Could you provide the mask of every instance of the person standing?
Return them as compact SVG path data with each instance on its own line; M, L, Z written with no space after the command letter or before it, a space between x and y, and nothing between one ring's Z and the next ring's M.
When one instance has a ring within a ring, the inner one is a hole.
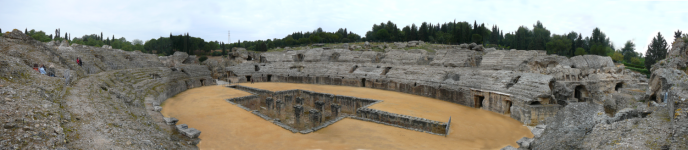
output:
M79 66L82 66L82 61L79 56L78 58L77 56L77 60L76 61Z

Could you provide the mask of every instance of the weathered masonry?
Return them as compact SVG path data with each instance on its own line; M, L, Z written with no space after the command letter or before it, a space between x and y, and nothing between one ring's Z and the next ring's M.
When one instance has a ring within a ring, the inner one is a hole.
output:
M258 61L245 61L237 65L224 68L233 75L228 79L234 82L246 82L252 80L258 82L281 82L351 86L390 90L434 98L507 115L525 124L534 125L546 118L555 114L561 108L571 103L586 102L592 101L597 102L626 87L642 88L646 81L641 75L624 70L622 66L616 67L609 57L591 55L577 56L570 58L554 55L548 55L543 51L471 49L462 45L452 48L436 49L431 53L424 50L400 50L388 49L384 52L366 51L353 51L346 49L326 49L318 48L304 50L247 54L245 51L234 52L235 56L253 55L262 59ZM261 69L255 69L257 65Z
M234 85L230 87L256 94L254 95L227 99L227 101L255 114L279 126L295 133L298 132L305 134L313 132L333 124L346 117L379 123L397 127L439 135L445 135L447 127L446 123L416 117L397 114L367 108L367 107L383 101L368 99L337 95L301 90L290 90L273 92L244 86Z

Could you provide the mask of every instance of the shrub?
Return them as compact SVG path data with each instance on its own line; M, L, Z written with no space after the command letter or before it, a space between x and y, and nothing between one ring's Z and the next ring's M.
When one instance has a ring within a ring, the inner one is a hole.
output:
M220 56L223 54L221 52L217 51L214 52L213 51L211 55L214 56Z
M203 56L199 58L199 62L202 62L208 59L208 57L207 56Z
M583 48L577 48L575 51L575 55L583 55L587 54Z
M612 56L611 56L614 61L619 62L623 61L623 55L619 52L614 52Z

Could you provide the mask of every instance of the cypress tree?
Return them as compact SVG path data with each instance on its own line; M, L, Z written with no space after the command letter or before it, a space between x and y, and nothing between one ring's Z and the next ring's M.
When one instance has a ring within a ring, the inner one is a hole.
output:
M661 34L659 31L657 37L654 37L652 41L648 46L648 47L645 58L645 66L647 70L650 70L652 65L661 60L665 58L666 58L667 53L668 49L668 46L666 41Z
M25 34L28 35L28 31L26 27L25 30Z
M221 43L222 51L221 55L224 56L226 54L226 50L224 42Z
M103 33L101 31L101 35L99 40L101 40L102 42L103 38L102 40L103 36Z

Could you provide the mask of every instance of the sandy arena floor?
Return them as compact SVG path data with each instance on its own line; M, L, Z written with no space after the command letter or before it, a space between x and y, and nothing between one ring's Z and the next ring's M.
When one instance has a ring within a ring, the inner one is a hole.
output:
M167 117L174 117L180 120L177 124L186 124L201 131L201 142L198 146L202 149L371 149L499 149L507 145L517 147L516 141L523 137L533 137L529 130L519 122L504 115L488 111L475 109L461 105L430 98L397 92L367 88L340 86L282 83L245 83L241 85L274 91L293 89L300 89L333 94L383 100L384 102L373 105L369 108L445 122L451 115L452 119L449 136L445 137L352 119L345 119L318 131L305 135L288 131L225 101L226 98L245 96L250 94L242 91L221 86L210 86L191 89L181 93L169 99L162 105L163 109L162 114Z

